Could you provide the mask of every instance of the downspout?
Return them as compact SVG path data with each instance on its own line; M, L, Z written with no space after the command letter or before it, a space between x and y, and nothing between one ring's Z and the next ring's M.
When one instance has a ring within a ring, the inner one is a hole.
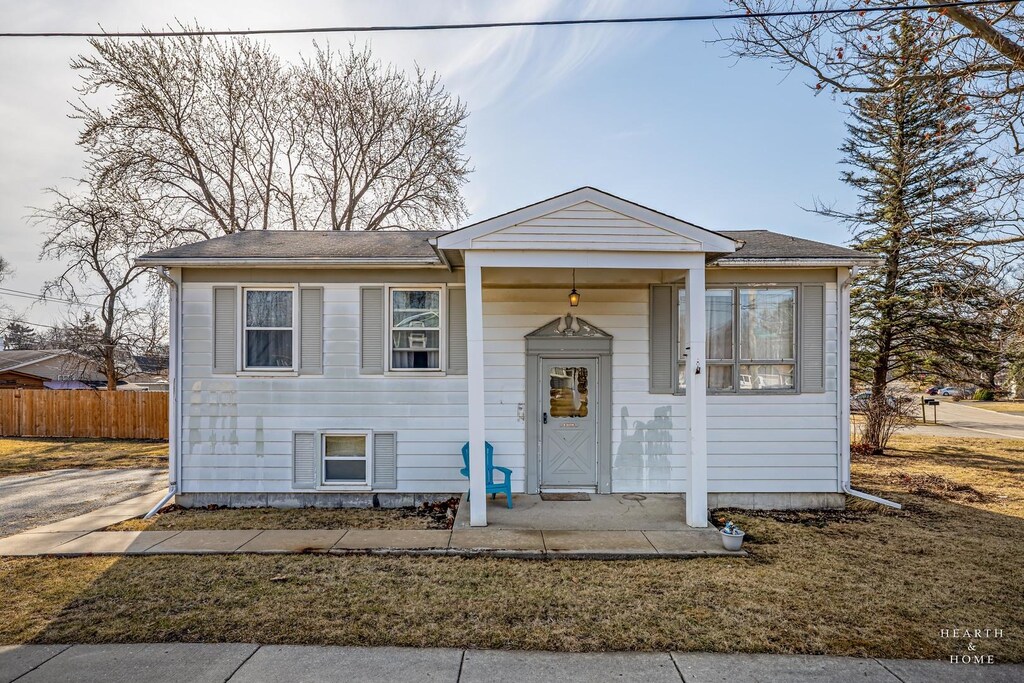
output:
M846 278L838 282L838 313L840 341L839 346L839 399L840 405L838 426L840 438L839 460L841 489L845 494L897 509L903 509L900 504L852 488L850 476L850 422L851 418L850 401L850 374L851 370L850 351L850 314L849 291L857 271L857 266L852 266Z
M165 506L176 493L178 488L180 461L179 453L180 445L180 431L179 427L180 417L180 392L179 381L181 348L180 343L180 281L170 274L167 268L161 268L155 272L159 277L167 282L169 286L169 344L168 381L169 404L168 419L169 424L168 441L168 455L169 483L167 494L143 518L149 519Z

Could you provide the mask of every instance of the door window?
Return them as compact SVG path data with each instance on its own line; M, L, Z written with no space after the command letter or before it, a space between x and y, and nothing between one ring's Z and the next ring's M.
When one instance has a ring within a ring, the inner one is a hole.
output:
M549 415L554 418L585 418L588 414L588 402L589 386L588 369L584 367L552 367L549 374Z

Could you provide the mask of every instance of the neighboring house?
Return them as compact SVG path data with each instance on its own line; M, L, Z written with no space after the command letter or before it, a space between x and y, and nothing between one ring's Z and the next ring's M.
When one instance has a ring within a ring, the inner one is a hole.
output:
M708 507L841 507L849 480L849 280L851 268L876 261L856 251L761 230L714 232L591 188L582 188L452 232L244 232L146 255L139 262L162 267L173 282L171 340L172 423L171 476L183 504L343 505L375 498L384 505L412 494L454 494L468 487L459 474L462 444L471 443L471 524L485 524L487 499L483 492L483 442L493 443L496 464L512 468L515 492L554 490L609 492L676 492L686 494L687 524L706 527ZM574 288L582 300L573 308L568 300Z
M104 375L96 370L93 362L70 350L50 349L48 350L10 350L0 351L0 389L88 389L105 386L106 380Z
M139 391L169 391L168 376L168 357L161 355L146 355L134 354L132 358L132 363L125 377L124 383L118 386L118 390Z

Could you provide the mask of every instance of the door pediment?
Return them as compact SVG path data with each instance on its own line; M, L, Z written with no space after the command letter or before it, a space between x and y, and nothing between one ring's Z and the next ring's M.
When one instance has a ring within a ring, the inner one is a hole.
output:
M598 339L612 339L611 335L585 320L569 313L564 316L561 316L525 335L526 339L562 339L572 337Z

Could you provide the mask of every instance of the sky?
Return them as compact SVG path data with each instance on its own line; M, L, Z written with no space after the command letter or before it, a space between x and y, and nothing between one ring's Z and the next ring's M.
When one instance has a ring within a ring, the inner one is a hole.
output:
M730 31L728 23L707 23L489 29L417 33L270 37L265 40L287 60L309 53L313 39L337 44L369 42L376 56L410 70L417 64L438 74L448 89L468 104L467 152L474 170L464 190L471 223L588 184L712 230L765 229L842 245L850 239L847 227L804 210L818 201L850 207L855 197L839 180L839 149L844 131L843 105L827 96L813 96L804 73L788 73L763 61L736 61L715 38ZM0 0L0 20L8 31L157 29L179 20L214 28L278 28L308 26L463 22L555 18L673 15L728 11L726 0L308 0L227 2L217 0L158 2ZM91 50L84 39L0 39L0 252L16 270L1 286L34 293L63 270L59 262L38 260L42 228L27 219L32 207L47 204L44 187L67 186L80 170L82 157L75 144L79 123L69 118L77 77L67 66L72 57ZM50 324L68 318L68 307L0 294L0 301L31 322Z

